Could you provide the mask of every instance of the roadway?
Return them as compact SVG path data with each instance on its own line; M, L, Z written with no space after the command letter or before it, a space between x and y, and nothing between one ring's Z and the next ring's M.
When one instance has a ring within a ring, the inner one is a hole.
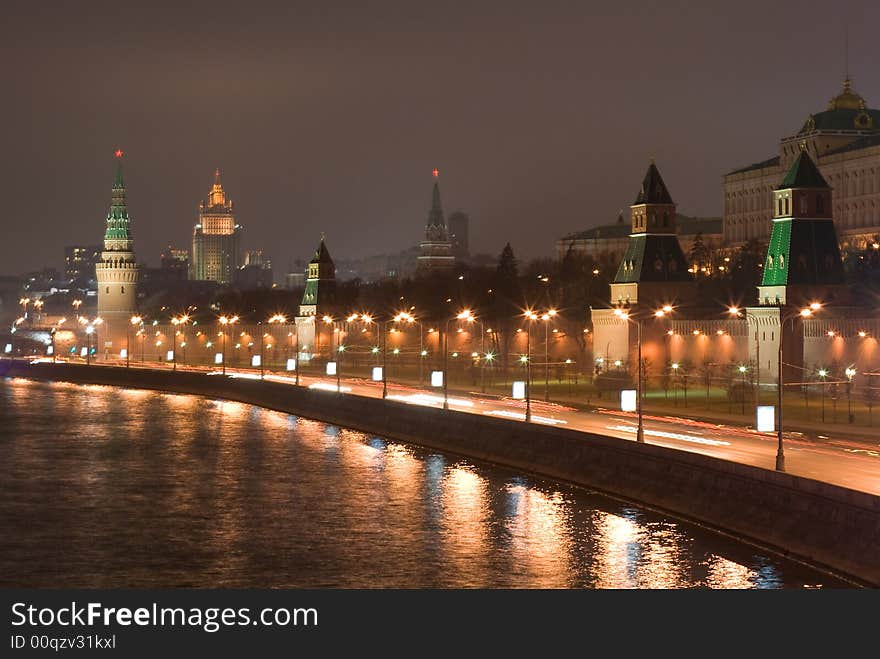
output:
M759 433L747 428L695 420L683 417L646 415L643 415L645 442L700 454L768 469L774 469L777 448L776 433ZM787 473L832 483L849 488L880 495L880 446L877 442L835 438L809 438L798 433L785 433L784 448ZM557 426L632 441L636 438L637 419L636 414L601 408L594 411L583 411L563 405L532 400L531 405L532 422ZM462 412L490 415L525 423L525 401L476 393L456 392L449 393L449 408ZM388 382L387 398L409 404L443 407L442 388L418 388ZM341 378L342 394L382 398L382 383L359 379ZM333 376L322 376L301 375L300 385L336 393L337 381ZM261 377L257 369L226 368L226 377L255 379ZM296 381L293 375L266 372L264 379L293 386ZM137 364L132 362L131 367L170 370L171 364ZM178 370L206 372L206 368L178 365ZM124 362L109 362L102 360L101 365L124 367ZM219 370L209 370L212 377L224 377Z

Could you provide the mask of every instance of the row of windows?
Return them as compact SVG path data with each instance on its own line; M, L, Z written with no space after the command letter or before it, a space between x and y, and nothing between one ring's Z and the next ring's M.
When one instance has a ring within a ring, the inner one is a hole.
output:
M871 168L849 172L831 173L825 177L829 184L841 197L852 197L880 192L880 171ZM725 213L728 214L760 210L769 206L774 186L766 185L742 190L736 190L725 194Z

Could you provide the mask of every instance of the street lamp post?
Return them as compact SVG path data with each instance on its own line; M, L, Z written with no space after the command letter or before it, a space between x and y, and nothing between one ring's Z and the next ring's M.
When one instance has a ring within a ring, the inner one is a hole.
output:
M526 334L527 340L525 361L526 369L526 382L525 389L526 405L525 422L531 422L531 354L530 341L532 323L540 317L532 310L527 310L524 314L526 320L527 330Z
M87 337L87 365L90 365L91 349L91 338L92 334L97 332L97 327L104 321L98 316L92 319L83 316L79 316L78 320L80 324L86 325L85 329ZM95 341L97 347L97 338L96 336Z
M126 330L126 368L130 368L130 355L131 351L130 344L130 332L132 327L141 323L143 319L139 316L135 315L130 318L130 323Z
M470 309L465 309L460 312L453 318L447 318L444 331L444 358L443 379L444 397L443 410L449 410L448 399L448 351L449 323L455 320L459 321L464 320L473 323L475 319L474 315Z
M637 397L637 417L638 419L636 441L644 444L643 409L642 401L643 395L643 382L642 337L642 320L638 317L633 319L632 314L621 308L614 309L615 315L636 325L637 331L637 387L636 391ZM653 316L658 319L664 317L673 310L672 305L665 305L660 309L654 311ZM673 364L673 368L677 368L677 364Z
M87 338L87 365L90 365L91 345L91 336L94 330L94 326L90 324L86 326L85 330Z
M752 325L751 321L754 320L755 334L755 405L756 411L760 404L760 375L761 371L760 360L760 354L759 325L757 316L746 314L745 315L749 329ZM737 306L731 306L727 309L729 314L736 317L743 317L742 311Z
M277 350L278 344L277 338L274 336L274 332L271 327L275 324L283 324L287 322L286 318L283 314L275 314L268 319L268 323L270 324L270 337L274 342ZM289 341L288 344L288 352L287 354L289 359ZM262 356L261 358L261 365L262 363Z
M221 333L223 338L222 353L222 374L226 375L226 359L227 337L227 326L231 326L238 322L240 318L236 315L232 316L227 316L220 316L219 321L223 327Z
M783 394L784 380L783 376L784 372L783 365L783 341L784 337L785 323L789 322L798 317L803 318L811 317L814 311L820 310L822 304L815 302L808 308L803 308L797 313L789 315L780 319L780 332L779 336L777 374L778 379L777 392L778 419L777 426L777 451L775 467L777 471L785 472L785 460L783 442ZM783 310L780 306L780 315Z
M825 421L825 416L826 378L828 373L826 369L819 369L818 374L821 379L822 383L821 388L821 419L824 424Z
M550 399L549 394L549 327L550 323L558 313L556 309L549 309L540 316L540 318L545 324L545 349L544 353L545 361L545 385L544 398L545 402L549 402Z
M853 365L845 369L845 374L847 377L847 387L848 409L848 423L854 423L854 416L852 410L852 396L851 398L853 379L857 372Z

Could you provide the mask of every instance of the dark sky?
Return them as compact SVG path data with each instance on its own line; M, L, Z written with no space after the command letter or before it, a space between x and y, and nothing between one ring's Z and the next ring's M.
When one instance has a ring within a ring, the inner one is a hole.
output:
M876 27L880 22L880 3L778 2L557 2L526 0L499 2L248 2L224 0L181 6L151 2L7 2L0 28L3 220L0 241L0 274L62 263L63 245L101 240L113 176L113 150L123 148L137 257L154 265L167 243L189 247L199 200L205 197L217 166L245 228L245 247L265 249L279 271L310 254L323 230L334 256L345 257L402 249L420 240L429 207L432 167L439 167L445 210L464 209L472 216L472 249L497 254L508 239L520 257L549 255L559 234L608 222L634 198L650 157L654 157L682 213L721 214L720 176L727 170L773 155L779 138L794 133L809 113L822 110L841 85L844 69L844 31L849 23L849 65L855 88L875 107L880 105Z

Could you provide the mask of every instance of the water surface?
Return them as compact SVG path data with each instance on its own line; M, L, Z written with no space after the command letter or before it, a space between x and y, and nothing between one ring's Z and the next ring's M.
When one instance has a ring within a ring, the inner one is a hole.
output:
M509 587L549 588L674 587L768 588L841 585L830 577L707 531L575 487L519 475L515 472L240 403L138 390L5 379L0 388L0 585L34 587Z

